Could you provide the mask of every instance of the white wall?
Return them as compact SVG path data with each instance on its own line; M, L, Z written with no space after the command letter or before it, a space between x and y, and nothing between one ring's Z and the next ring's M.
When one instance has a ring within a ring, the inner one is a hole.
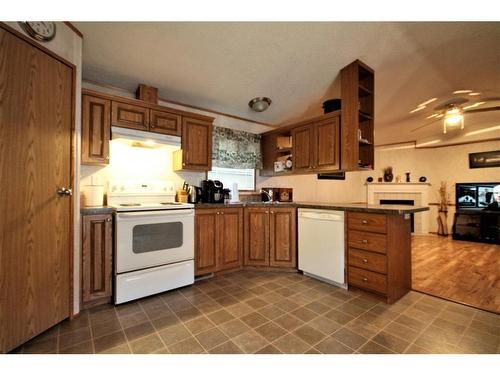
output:
M82 38L79 36L63 22L56 22L56 35L54 39L48 42L40 44L76 66L75 119L76 148L75 152L76 160L75 180L79 182L80 170L80 140L81 118L81 101L82 63ZM80 214L79 184L73 185L74 195L74 292L73 309L75 314L79 312L80 290ZM7 25L26 35L24 31L17 22L6 22Z
M405 172L411 172L411 182L417 182L420 176L426 176L430 185L429 203L439 203L439 190L441 181L445 181L449 189L451 204L455 199L455 182L493 182L500 181L500 168L487 168L469 169L468 154L472 153L496 150L500 150L500 140L486 142L436 148L418 149L383 150L376 148L375 157L376 170L371 173L361 172L364 182L367 176L372 176L376 182L377 178L383 176L383 167L392 166L394 176L400 175L404 182ZM430 216L430 232L437 232L437 206L431 206ZM450 233L453 222L453 217L455 210L454 206L450 206L448 216L448 226Z

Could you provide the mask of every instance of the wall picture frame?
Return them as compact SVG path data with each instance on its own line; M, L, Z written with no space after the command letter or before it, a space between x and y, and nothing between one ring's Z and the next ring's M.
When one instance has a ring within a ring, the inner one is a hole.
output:
M500 150L494 150L496 151L491 151L475 153L469 153L469 168L472 169L477 168L481 168L500 167Z

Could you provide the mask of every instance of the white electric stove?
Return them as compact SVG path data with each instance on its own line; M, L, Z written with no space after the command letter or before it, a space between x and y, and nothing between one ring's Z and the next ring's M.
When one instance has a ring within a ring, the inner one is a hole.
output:
M115 258L115 303L118 304L194 283L194 204L175 202L175 187L173 183L165 181L111 181L108 190L108 205L114 208Z

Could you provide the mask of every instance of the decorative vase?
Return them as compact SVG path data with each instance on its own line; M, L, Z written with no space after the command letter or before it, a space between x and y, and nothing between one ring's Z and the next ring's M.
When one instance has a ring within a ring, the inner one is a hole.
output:
M388 167L384 169L384 182L392 182L394 177L392 171L392 167Z

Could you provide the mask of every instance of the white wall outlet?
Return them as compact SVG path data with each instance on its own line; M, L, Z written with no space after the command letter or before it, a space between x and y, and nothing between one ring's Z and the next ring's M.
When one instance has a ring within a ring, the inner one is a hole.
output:
M103 185L102 178L101 176L97 175L92 175L91 178L91 184L94 185Z

